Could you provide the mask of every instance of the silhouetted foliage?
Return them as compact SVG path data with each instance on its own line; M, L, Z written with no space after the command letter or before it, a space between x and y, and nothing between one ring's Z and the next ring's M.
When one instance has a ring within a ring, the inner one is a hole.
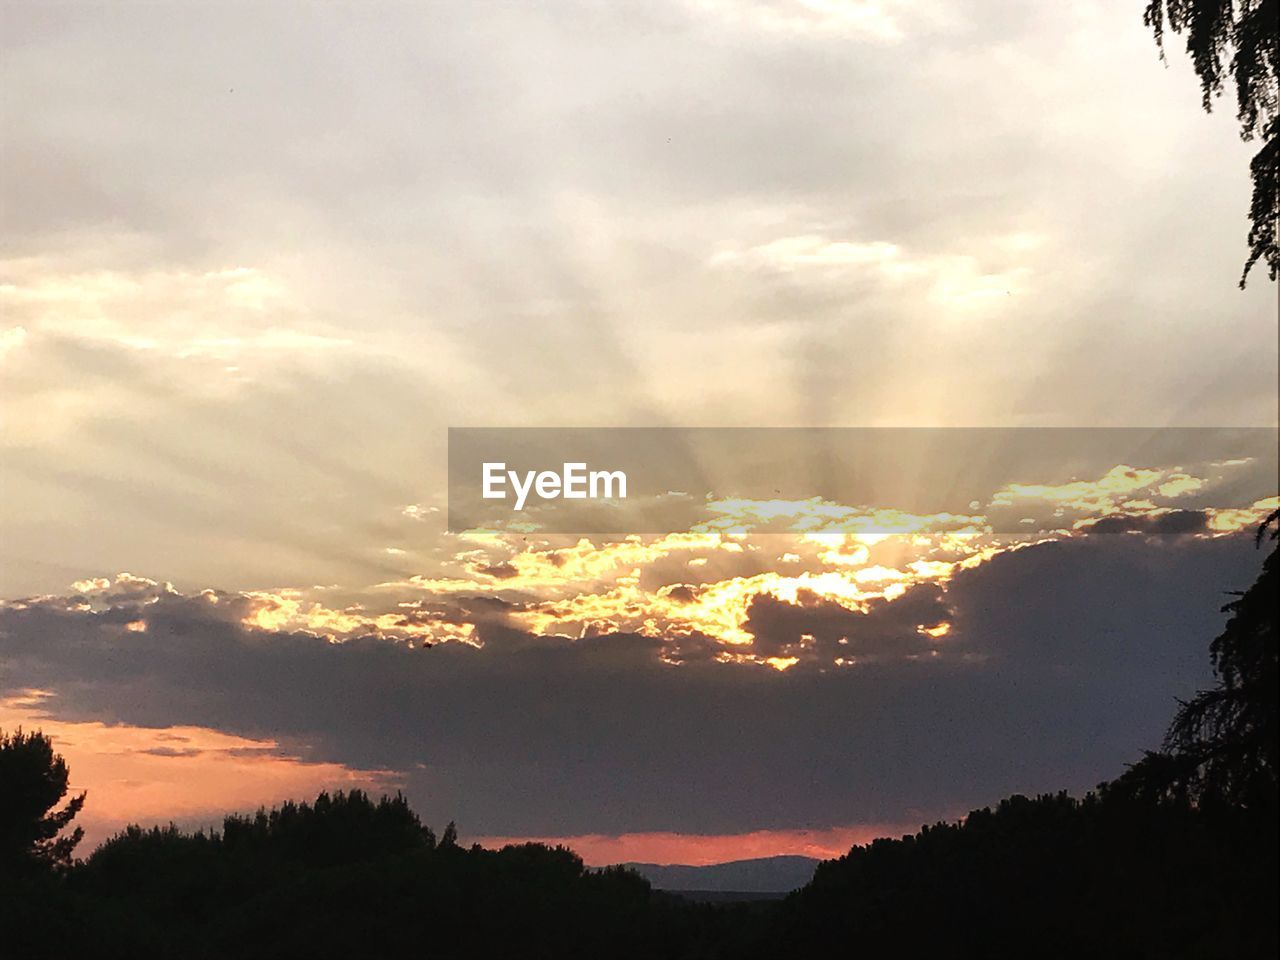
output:
M0 941L24 957L341 958L406 954L446 957L520 956L529 958L711 956L715 953L682 953L681 942L697 943L697 920L675 918L687 908L682 902L655 894L637 873L619 868L591 871L572 850L528 843L495 850L460 846L452 823L438 843L401 796L374 801L360 791L320 795L312 804L291 802L248 816L228 816L218 832L187 832L174 827L130 827L105 842L58 885L30 885L9 898L10 914L0 919Z
M1277 717L1280 692L1277 670L1277 607L1280 595L1280 548L1273 548L1256 583L1222 609L1231 615L1223 631L1209 647L1217 684L1181 705L1171 725L1162 751L1147 756L1114 784L1113 789L1185 802L1211 812L1225 808L1271 820L1277 815ZM1273 541L1280 532L1279 512L1271 515L1258 533L1259 544L1268 533Z
M1201 692L1178 711L1166 740L1166 751L1192 760L1187 787L1192 799L1199 804L1225 804L1271 817L1277 813L1277 718L1278 696L1277 653L1277 606L1280 602L1280 550L1274 549L1264 562L1263 573L1250 589L1222 609L1232 614L1223 633L1212 642L1211 653L1218 686ZM1280 18L1271 25L1280 37ZM1270 535L1275 539L1280 525Z
M19 728L12 736L0 730L0 876L19 876L65 868L70 865L72 852L84 834L78 826L67 835L59 836L80 811L85 800L85 794L74 797L60 810L53 810L68 792L68 768L63 758L54 752L51 741L39 731L25 733Z
M898 840L881 839L820 865L811 884L787 900L779 922L757 956L822 957L845 955L853 944L867 957L1036 958L1126 957L1131 958L1258 958L1275 956L1275 859L1259 855L1252 831L1207 820L1188 807L1090 795L1081 801L1059 794L1035 798L1011 797L992 809L975 810L961 823L939 824Z
M1280 248L1277 244L1280 164L1280 0L1149 0L1143 20L1152 29L1162 54L1165 27L1186 36L1186 48L1201 82L1203 107L1211 111L1214 99L1222 93L1225 76L1229 74L1236 86L1237 114L1243 140L1261 139L1262 144L1251 163L1253 190L1251 208L1250 251L1239 285L1244 287L1250 269L1259 260L1267 264L1272 281L1280 274ZM1230 63L1224 68L1223 58L1230 51Z
M455 823L450 821L445 829L441 839L441 846L446 847L452 847L457 845L457 831Z

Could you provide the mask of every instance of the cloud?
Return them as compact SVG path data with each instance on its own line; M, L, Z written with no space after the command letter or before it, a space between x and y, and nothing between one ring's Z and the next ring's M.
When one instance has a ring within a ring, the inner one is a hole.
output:
M1003 260L1015 262L995 271L985 269L981 258L966 254L909 255L897 244L883 240L869 241L833 240L819 233L780 237L743 250L726 249L713 254L707 262L712 269L739 268L791 278L798 283L818 283L848 286L859 284L895 285L908 284L923 289L928 299L950 305L974 304L992 298L1004 298L1026 291L1031 268L1021 262L1036 245L1035 238L1021 235L988 244L998 247Z
M1078 480L1062 484L1036 484L1016 483L1007 485L996 492L991 503L996 506L1009 506L1021 500L1047 501L1059 506L1083 512L1107 512L1125 501L1147 494L1173 498L1196 492L1204 486L1205 481L1175 469L1135 468L1121 463L1098 479L1091 481Z
M237 266L198 272L184 270L133 272L118 270L76 271L54 261L28 258L0 262L0 308L30 333L104 343L138 351L151 351L171 358L207 360L225 364L252 364L270 356L277 362L293 361L311 353L356 348L356 341L332 330L322 331L282 281L256 268Z
M951 615L942 587L926 583L911 588L894 600L879 598L869 602L864 610L853 610L812 593L801 591L793 603L765 594L758 595L751 601L746 626L753 637L756 651L766 656L804 659L813 656L824 662L834 662L841 666L889 658L912 658L929 651L928 629L935 629L948 622Z
M895 44L903 40L908 30L918 25L933 27L943 19L929 5L913 0L691 0L691 9L704 15L719 18L728 29L751 29L805 39L829 40Z
M1205 511L1179 510L1154 510L1146 514L1115 513L1095 520L1081 521L1081 528L1094 533L1109 533L1138 532L1152 534L1182 534L1206 532L1209 528L1209 514Z
M392 6L369 18L318 8L300 17L265 8L231 18L181 5L4 5L6 151L0 156L7 322L3 407L4 488L15 508L0 569L10 594L53 590L88 571L161 570L183 582L250 588L272 583L366 583L428 572L439 548L428 522L407 531L388 520L407 504L438 505L446 425L720 423L724 424L1275 423L1274 312L1265 284L1222 299L1238 273L1247 160L1226 116L1202 117L1186 67L1162 68L1141 23L1115 4L958 4L839 2L590 4L434 5L429 16ZM1165 317L1155 337L1143 317Z
M940 597L961 571L974 570L998 555L1039 542L1126 531L1218 537L1255 525L1270 511L1272 499L1258 500L1248 508L1168 507L1165 503L1211 503L1218 495L1240 496L1243 462L1194 468L1101 468L1097 478L1058 484L1002 483L983 501L971 501L968 513L915 513L899 509L848 505L817 496L802 500L734 498L705 501L692 533L585 538L487 533L459 535L455 555L443 564L442 574L381 583L378 588L388 597L430 596L453 604L483 594L502 598L504 627L541 636L586 637L622 632L663 639L664 659L675 664L707 655L719 660L751 660L787 670L802 662L844 665L885 651L856 650L841 630L822 643L810 630L784 628L788 636L772 635L795 608L814 618L820 606L831 617L863 629L882 620L881 610L906 611L924 596ZM915 621L906 632L915 644L899 644L896 656L945 656L950 625L946 615ZM390 621L368 617L359 623L383 629ZM1255 468L1245 487L1267 482ZM1000 530L1026 531L1008 535L992 531L997 516ZM931 460L923 472L935 477L938 465ZM484 644L479 633L467 641Z
M476 598L402 613L469 624L482 644L411 645L372 633L344 638L286 625L266 630L248 624L263 600L243 594L187 593L137 582L0 606L0 681L10 691L36 687L53 694L41 707L58 721L120 723L143 727L193 726L272 743L303 761L396 772L431 821L456 817L473 834L540 835L667 831L718 834L756 830L891 822L956 813L1012 790L1086 788L1157 742L1175 702L1207 680L1207 642L1219 630L1222 591L1248 585L1258 556L1241 536L1216 539L1101 537L1029 546L957 574L944 593L927 584L856 613L798 592L795 604L756 598L750 621L772 654L788 654L802 633L835 650L846 635L858 661L842 668L806 658L782 673L763 663L716 659L717 644L675 663L665 657L674 638L615 632L573 638L534 635L515 626L510 605ZM953 626L940 640L920 632L944 621Z

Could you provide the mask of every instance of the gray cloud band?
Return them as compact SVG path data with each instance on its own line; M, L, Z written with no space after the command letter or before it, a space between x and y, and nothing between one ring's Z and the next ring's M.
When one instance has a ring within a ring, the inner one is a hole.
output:
M143 582L88 597L46 597L0 606L0 689L47 689L50 715L152 726L191 724L277 741L306 757L401 771L410 793L434 821L456 816L469 831L541 834L659 830L714 832L893 820L955 813L1013 790L1086 789L1157 743L1175 700L1208 681L1207 641L1220 630L1223 591L1245 587L1256 574L1258 554L1244 536L1153 541L1143 536L1086 538L1019 549L957 576L943 594L929 584L859 614L810 596L795 607L758 599L749 616L761 652L787 648L803 631L824 653L782 674L759 663L718 663L711 640L615 633L583 638L530 635L505 623L500 602L472 598L452 604L448 616L476 623L481 647L449 643L426 649L371 636L336 643L324 634L262 630L246 625L254 598L237 594L185 594ZM921 657L918 630L946 614L956 626L936 657ZM857 668L837 669L830 659L845 650L860 658ZM665 659L674 644L684 644L679 664Z

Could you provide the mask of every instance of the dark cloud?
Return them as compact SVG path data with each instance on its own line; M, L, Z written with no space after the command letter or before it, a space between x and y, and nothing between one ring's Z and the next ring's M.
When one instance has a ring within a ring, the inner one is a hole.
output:
M1204 511L1194 510L1172 510L1167 512L1154 514L1119 514L1111 515L1086 523L1083 527L1091 533L1124 533L1129 532L1172 535L1207 532L1209 515Z
M49 597L0 608L0 687L50 689L55 716L159 726L195 723L246 736L275 738L308 757L404 771L411 794L433 819L455 817L471 831L545 834L645 830L724 831L918 819L962 810L1010 791L1088 787L1157 742L1175 702L1208 680L1207 643L1220 627L1224 591L1246 586L1256 572L1257 556L1242 537L1215 541L1100 537L1081 542L1045 544L1002 555L957 577L945 594L923 587L859 616L808 600L795 607L757 600L751 619L769 643L784 644L799 630L829 643L843 634L862 651L916 649L915 627L949 616L956 625L937 658L876 660L843 669L808 661L782 674L757 664L718 664L681 640L682 665L663 663L671 642L628 634L571 640L522 636L502 624L500 603L469 599L440 615L458 616L464 607L488 639L497 630L505 641L478 649L457 643L417 649L373 636L335 644L323 636L250 630L239 622L254 606L240 595L127 590L91 605Z
M501 580L508 579L518 576L518 572L514 566L507 562L492 564L477 564L472 571L482 576L486 576Z
M786 656L816 654L820 661L829 662L837 657L865 656L895 658L922 652L929 646L919 628L935 627L947 621L950 615L942 588L935 584L923 584L910 589L902 597L893 600L875 599L865 612L855 611L808 591L801 591L795 604L767 595L758 595L751 603L746 629L755 635L755 647L762 656Z
M674 601L680 603L688 603L693 602L696 597L694 590L689 584L677 584L664 591L664 595Z
M161 757L193 757L200 756L208 752L198 748L155 747L139 750L138 752L149 755Z

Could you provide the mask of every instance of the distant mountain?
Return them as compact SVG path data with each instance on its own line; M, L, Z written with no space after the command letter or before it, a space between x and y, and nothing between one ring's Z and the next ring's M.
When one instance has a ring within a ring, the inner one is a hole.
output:
M746 893L785 893L809 883L819 860L802 856L776 856L765 858L741 860L704 866L628 863L624 865L640 873L657 889L672 891L725 892Z

